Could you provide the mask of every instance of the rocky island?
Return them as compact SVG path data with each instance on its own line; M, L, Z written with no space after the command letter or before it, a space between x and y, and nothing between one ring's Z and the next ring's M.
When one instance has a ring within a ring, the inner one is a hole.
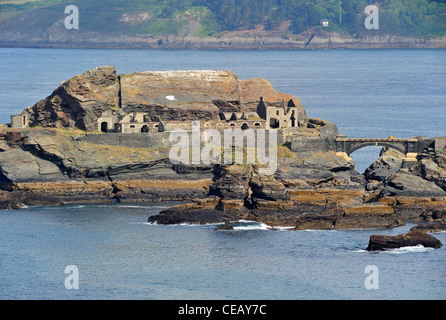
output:
M417 232L444 230L446 223L446 137L414 137L410 139L351 139L339 134L336 125L325 120L309 118L298 98L279 92L265 79L241 80L230 71L197 70L191 71L138 72L131 74L118 74L113 66L97 67L65 81L46 98L12 116L10 126L3 125L0 132L0 208L10 209L33 205L59 205L76 202L120 201L124 202L177 200L183 202L148 218L148 222L163 224L192 223L228 223L242 219L262 222L272 227L288 227L295 230L314 229L389 228L411 223L419 224ZM188 133L194 123L202 129L223 130L264 130L277 132L277 169L268 176L260 173L261 165L244 163L172 163L168 156L173 144L170 134L178 128ZM383 145L380 157L362 174L358 173L349 153L368 145Z

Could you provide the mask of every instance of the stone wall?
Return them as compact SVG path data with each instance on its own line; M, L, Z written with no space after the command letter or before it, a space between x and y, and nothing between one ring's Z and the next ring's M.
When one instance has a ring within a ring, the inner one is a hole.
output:
M171 132L165 131L166 132L143 133L117 133L95 134L87 134L76 139L79 141L83 141L96 144L120 146L135 148L144 148L167 147L175 145L177 141L169 141L169 139ZM277 144L282 145L285 141L285 136L283 130L277 130ZM268 133L265 134L265 145L268 146L269 142ZM222 146L224 137L223 129L216 129L221 132ZM257 134L254 128L254 135L257 140ZM192 137L191 131L187 133ZM204 129L199 133L203 134ZM204 145L201 142L201 147Z
M296 152L325 152L329 151L336 150L335 137L322 137L294 136L290 136L291 147L291 151Z
M157 133L144 134L140 133L119 133L97 134L88 134L83 136L76 139L80 141L84 141L96 144L123 146L135 148L144 148L159 147L168 146L172 144L172 142L169 142L169 132L161 132Z

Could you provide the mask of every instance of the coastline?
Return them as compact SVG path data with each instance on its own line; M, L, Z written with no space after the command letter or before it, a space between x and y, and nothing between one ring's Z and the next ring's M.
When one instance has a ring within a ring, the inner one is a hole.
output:
M0 48L54 48L77 49L139 49L182 50L312 50L335 49L446 49L446 37L427 39L423 38L407 37L392 35L368 36L357 38L347 37L336 34L325 36L312 35L294 38L282 36L263 37L254 35L250 36L230 37L226 36L208 37L165 35L158 36L146 35L137 37L128 35L100 34L85 32L81 38L78 33L75 37L65 35L52 38L43 37L31 40L24 36L9 40L7 36L0 40ZM83 40L78 41L79 37Z

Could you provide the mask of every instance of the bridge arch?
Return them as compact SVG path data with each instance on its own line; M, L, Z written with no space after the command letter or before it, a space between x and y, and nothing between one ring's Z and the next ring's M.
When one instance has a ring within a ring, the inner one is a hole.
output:
M368 141L369 142L364 142L356 143L348 145L347 146L345 152L349 155L355 151L356 151L362 148L372 146L378 146L391 148L396 150L404 154L406 153L406 151L404 145L399 146L394 143L390 142L386 142Z

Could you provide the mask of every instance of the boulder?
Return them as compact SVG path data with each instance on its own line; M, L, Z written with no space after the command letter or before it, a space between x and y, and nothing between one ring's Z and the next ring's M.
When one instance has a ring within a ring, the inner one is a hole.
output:
M388 249L394 249L402 247L410 246L414 246L421 245L425 247L439 248L443 245L439 240L432 236L424 232L416 231L411 231L407 233L395 236L379 235L371 235L368 246L366 250L371 251L380 251Z
M433 182L442 189L446 191L446 147L442 151L438 151L433 157L431 154L424 154L420 155L420 160L416 166L412 168L413 173L421 177L426 180Z
M234 230L234 228L232 224L228 223L225 223L220 225L215 229L219 231L225 230L226 231L230 230Z
M397 173L400 168L401 168L403 159L405 155L403 153L399 152L394 149L383 147L380 153L380 158L373 163L365 170L364 175L368 181L383 181L392 175Z
M398 196L421 197L446 197L446 191L439 187L435 182L426 180L419 176L414 174L406 169L401 169L400 171L388 178L382 191L381 192L381 196Z

